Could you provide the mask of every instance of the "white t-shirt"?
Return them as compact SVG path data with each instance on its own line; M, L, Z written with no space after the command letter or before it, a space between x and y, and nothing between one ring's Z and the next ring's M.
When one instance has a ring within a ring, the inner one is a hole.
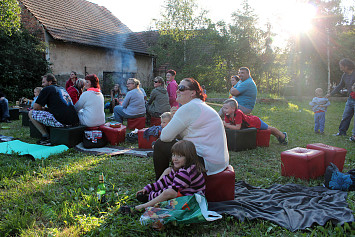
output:
M223 171L229 164L229 155L225 131L222 121L217 112L200 99L193 99L188 103L179 108L171 120L161 133L160 139L165 142L170 142L179 134L184 140L188 140L194 143L198 155L204 158L205 166L208 175L212 175Z
M79 99L75 105L75 108L78 113L78 116L81 124L86 126L91 127L99 126L105 123L104 102L104 98L101 92L87 91L81 95Z

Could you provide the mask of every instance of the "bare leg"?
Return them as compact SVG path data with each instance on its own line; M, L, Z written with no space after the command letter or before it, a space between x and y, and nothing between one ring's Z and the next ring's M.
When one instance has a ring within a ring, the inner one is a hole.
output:
M271 130L271 134L274 135L278 140L279 138L283 139L285 138L285 134L284 134L276 128L274 127L268 126L268 130L269 129Z
M159 196L148 202L147 203L136 206L135 205L135 209L139 210L147 207L151 207L160 202L166 201L171 199L176 198L178 193L175 190L171 189L167 189L163 191Z
M33 119L32 115L32 111L34 110L30 110L28 115L30 119L33 124L39 131L42 135L44 137L48 137L49 135L47 131L46 130L45 126L37 121Z

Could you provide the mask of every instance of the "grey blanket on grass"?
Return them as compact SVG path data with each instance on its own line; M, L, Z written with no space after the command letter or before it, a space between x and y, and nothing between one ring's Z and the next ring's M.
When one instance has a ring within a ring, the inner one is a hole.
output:
M321 186L313 187L306 187L296 184L289 184L283 185L277 184L265 189L252 186L242 181L236 183L235 188L235 200L220 202L212 202L208 203L209 210L214 211L220 214L230 214L242 221L246 219L252 220L258 218L264 219L275 223L293 232L297 230L302 230L315 224L323 226L327 221L331 221L336 224L343 224L346 222L353 222L354 218L352 210L348 208L347 197L347 192L336 190L331 190Z
M75 149L82 152L85 152L97 155L107 154L110 155L131 155L141 157L148 157L148 153L152 152L153 150L130 148L120 147L116 146L112 147L92 148L88 149L89 148L84 148L83 143L79 143L81 144L76 145Z

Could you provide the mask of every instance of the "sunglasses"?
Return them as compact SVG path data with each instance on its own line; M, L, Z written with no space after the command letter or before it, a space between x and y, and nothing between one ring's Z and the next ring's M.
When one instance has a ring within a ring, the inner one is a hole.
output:
M183 85L179 85L177 89L182 92L186 90L191 90L191 89Z
M159 81L154 81L154 83L159 83Z

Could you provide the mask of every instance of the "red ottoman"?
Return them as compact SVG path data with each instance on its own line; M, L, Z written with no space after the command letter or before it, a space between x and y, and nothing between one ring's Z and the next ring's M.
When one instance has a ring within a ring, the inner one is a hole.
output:
M234 200L235 190L235 175L233 167L230 164L225 170L219 173L213 175L207 176L205 173L204 175L206 182L206 188L205 195L208 202L218 202L223 201Z
M132 130L136 129L134 128L141 129L145 127L146 119L145 117L140 117L136 118L133 118L127 119L127 128L131 130Z
M308 144L307 147L307 148L317 150L321 150L325 152L324 159L324 166L325 170L330 165L330 161L331 162L337 166L340 172L343 170L344 162L345 162L345 158L347 151L346 149L342 148L335 147L320 143L316 143L312 144Z
M292 176L298 178L307 180L311 178L315 178L323 175L325 171L324 164L324 151L310 149L297 147L292 149L285 151L281 153L281 176Z
M149 128L145 128L138 130L138 144L139 148L144 149L151 149L152 147L152 142L156 141L159 137L151 136L149 136L149 140L145 139L143 135L144 135L144 131ZM159 134L160 136L160 133Z
M106 137L108 142L112 145L116 145L120 143L125 141L126 126L122 125L118 128L110 127L110 123L106 123L106 124L100 126L99 129L104 133Z
M151 117L150 124L150 126L157 126L161 125L161 118L159 117Z
M271 131L270 129L264 130L259 130L258 128L257 132L256 141L256 145L259 147L269 147L269 143L270 139Z

